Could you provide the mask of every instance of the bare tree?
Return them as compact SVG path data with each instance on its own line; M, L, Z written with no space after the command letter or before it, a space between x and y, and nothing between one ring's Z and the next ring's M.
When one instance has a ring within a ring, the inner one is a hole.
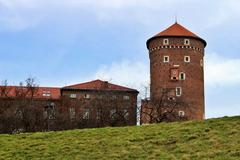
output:
M185 113L186 110L190 111L189 106L182 97L175 97L173 93L174 89L168 88L163 88L160 96L157 98L149 100L147 99L142 101L141 114L141 120L149 123L153 123L170 122L175 121L186 120L190 118Z

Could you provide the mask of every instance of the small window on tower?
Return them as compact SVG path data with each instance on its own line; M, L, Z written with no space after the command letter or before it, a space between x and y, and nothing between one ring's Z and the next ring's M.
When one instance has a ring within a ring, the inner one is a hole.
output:
M179 80L185 80L185 73L181 72L179 75Z
M166 63L170 62L169 61L169 56L164 56L163 58L163 62Z
M184 39L184 45L190 45L190 40L188 39Z
M171 80L178 80L179 76L178 68L172 68L171 71Z
M168 93L168 100L172 101L175 100L175 93L174 89L171 89Z
M169 45L169 40L167 39L163 39L163 45Z
M190 56L184 56L184 62L189 63L190 61Z
M181 96L182 94L182 88L180 87L176 87L176 96Z
M185 112L183 111L179 111L179 117L184 117L185 116Z

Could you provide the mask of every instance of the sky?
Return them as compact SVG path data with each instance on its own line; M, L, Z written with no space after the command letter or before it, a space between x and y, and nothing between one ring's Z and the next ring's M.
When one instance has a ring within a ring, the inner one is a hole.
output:
M142 93L139 95L144 96L144 86L149 85L149 59L146 44L147 39L171 25L175 22L175 17L177 17L179 23L206 40L208 44L205 51L205 90L206 118L240 115L240 105L239 101L240 91L240 75L239 71L240 65L240 34L239 30L240 22L240 0L194 0L0 0L0 80L8 80L9 84L16 85L20 82L29 77L34 77L41 86L52 86L61 87L67 85L98 79L106 80L115 83L138 89Z

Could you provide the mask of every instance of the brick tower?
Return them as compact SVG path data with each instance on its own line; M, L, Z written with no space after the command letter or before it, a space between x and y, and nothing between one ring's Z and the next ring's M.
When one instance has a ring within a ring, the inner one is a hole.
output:
M187 116L191 119L199 120L204 119L205 115L204 100L204 65L203 61L204 55L204 49L206 46L206 41L177 23L175 23L165 30L151 38L147 42L147 47L149 51L150 63L151 84L150 87L150 99L157 99L161 97L161 92L163 88L170 88L172 92L168 94L171 95L173 99L181 97L188 105L188 107L182 110L179 110L179 116Z

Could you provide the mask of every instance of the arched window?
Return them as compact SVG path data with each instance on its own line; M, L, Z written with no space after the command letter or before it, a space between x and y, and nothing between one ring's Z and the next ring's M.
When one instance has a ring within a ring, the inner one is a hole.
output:
M163 45L169 45L169 39L163 39Z
M184 45L190 45L190 40L188 39L184 39Z

